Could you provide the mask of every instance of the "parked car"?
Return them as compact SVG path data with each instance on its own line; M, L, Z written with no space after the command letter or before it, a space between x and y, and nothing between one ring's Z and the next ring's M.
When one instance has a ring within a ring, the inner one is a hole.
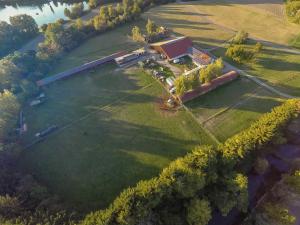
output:
M176 87L173 87L169 90L171 94L175 94L176 92Z
M176 64L180 63L180 59L175 59L174 58L173 63Z

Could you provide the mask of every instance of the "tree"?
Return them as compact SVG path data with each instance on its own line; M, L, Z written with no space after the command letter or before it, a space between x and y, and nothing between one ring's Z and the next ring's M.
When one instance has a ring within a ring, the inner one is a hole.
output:
M257 42L255 46L255 52L261 52L263 48L263 46L261 42Z
M109 18L108 10L107 6L102 6L101 8L100 6L99 16L102 20L107 21Z
M151 35L155 33L157 29L156 25L152 20L148 19L146 26L146 28L148 35Z
M20 79L21 72L22 72L12 61L7 59L8 58L5 58L0 61L0 90L1 92L5 89L11 90L14 85L18 82L18 79Z
M176 93L178 96L182 96L187 90L185 84L185 77L183 76L179 76L181 77L176 78L175 83L174 85L176 89Z
M10 51L11 50L15 49L15 45L18 45L20 42L21 44L21 38L18 34L17 30L11 25L4 21L0 21L0 56L4 55Z
M11 24L14 28L18 30L18 31L22 36L22 37L26 39L31 38L37 35L38 33L38 26L34 19L30 16L25 14L20 14L22 15L13 16L9 18Z
M117 15L121 15L123 12L123 8L121 4L119 3L117 3L116 8Z
M214 63L210 64L205 68L202 68L199 73L200 75L200 79L202 83L209 83L214 79L219 76L222 75L222 71L224 67L223 59L219 58Z
M139 27L135 26L134 26L132 30L132 39L135 41L141 42L145 40L144 39Z
M187 208L187 220L189 225L207 225L210 220L212 217L211 213L212 213L209 202L206 200L200 200L196 198L192 199Z
M229 47L226 52L226 56L230 58L234 61L241 64L242 63L251 61L254 57L255 55L253 51L249 50L248 50L244 47L240 45L234 45Z
M82 30L84 28L84 24L82 20L83 19L78 18L76 21L75 25L77 30Z
M5 141L9 138L10 134L15 126L16 120L17 122L17 117L20 106L18 102L16 97L9 91L8 90L4 90L4 92L0 94L0 142L2 143L0 147L0 150L3 150Z
M116 17L117 16L117 12L114 6L113 8L113 5L109 5L108 8L108 15L110 19L112 19Z
M139 16L141 12L141 9L138 3L135 1L133 5L132 12L131 13L135 16Z
M88 3L90 9L92 9L96 8L99 4L99 0L89 0Z
M235 44L242 44L246 43L247 40L249 35L248 33L242 30L243 31L239 31L232 40L232 43Z

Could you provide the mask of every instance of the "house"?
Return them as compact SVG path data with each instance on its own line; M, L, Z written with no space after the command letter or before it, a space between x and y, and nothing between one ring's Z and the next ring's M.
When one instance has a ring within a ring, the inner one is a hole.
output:
M150 44L150 47L155 50L159 53L165 56L169 61L180 58L184 56L189 55L189 52L192 47L192 42L190 38L186 37L182 36L184 37L180 37L173 39L161 42Z

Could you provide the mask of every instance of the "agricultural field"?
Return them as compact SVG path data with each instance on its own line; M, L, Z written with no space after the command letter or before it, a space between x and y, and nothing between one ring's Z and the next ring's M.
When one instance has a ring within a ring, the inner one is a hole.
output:
M199 144L215 144L198 123L196 123L192 116L182 109L176 112L166 112L161 110L158 103L161 97L166 96L166 92L160 84L149 75L138 69L118 70L115 65L107 65L92 72L83 73L66 80L60 81L45 88L47 102L36 108L26 108L24 113L29 130L23 139L24 145L30 145L34 139L34 134L53 124L59 125L59 129L44 140L26 149L23 153L20 164L25 171L30 171L36 178L47 186L50 191L62 197L65 202L75 206L84 211L89 211L96 208L106 207L124 188L135 185L139 180L153 177L172 160L185 154ZM110 34L97 37L87 42L65 57L57 71L65 70L67 61L69 65L78 65L84 59L96 58L124 48L137 47L126 38L130 30L124 26L116 30L116 34L120 34L115 49L108 46L111 42L103 38L110 38ZM101 44L104 40L107 44L103 51ZM88 50L95 52L89 54Z
M287 44L293 39L300 34L300 26L289 22L284 13L284 8L283 1L279 0L269 0L262 2L258 0L248 1L250 0L202 0L183 3L170 4L154 8L148 12L145 16L149 17L159 22L171 27L174 31L191 37L197 41L202 42L206 42L216 46L221 42L228 39L228 37L237 31L242 30L249 32L252 37L279 44Z

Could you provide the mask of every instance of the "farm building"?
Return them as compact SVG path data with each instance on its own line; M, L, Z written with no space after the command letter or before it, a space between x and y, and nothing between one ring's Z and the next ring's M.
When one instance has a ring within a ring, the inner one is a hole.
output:
M192 47L192 42L190 38L186 37L179 37L177 38L161 42L150 44L150 47L166 57L169 60L173 60L184 56L189 55L189 52Z
M119 57L115 59L115 62L120 66L121 66L127 63L137 59L141 56L145 54L145 49L141 48L143 49L139 49L130 53Z

